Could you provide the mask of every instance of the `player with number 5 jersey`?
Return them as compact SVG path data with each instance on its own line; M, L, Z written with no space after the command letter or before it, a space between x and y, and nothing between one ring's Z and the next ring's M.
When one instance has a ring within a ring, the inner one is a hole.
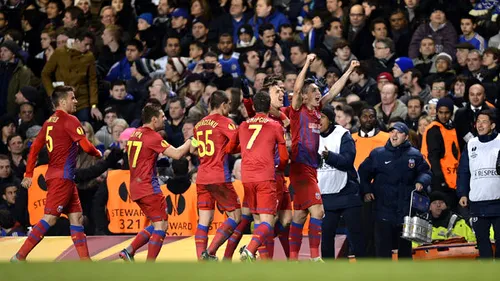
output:
M130 196L133 201L137 203L145 215L153 224L147 227L139 233L128 247L119 253L120 258L126 261L133 261L133 257L136 251L149 241L147 259L149 261L155 261L162 247L168 224L168 211L165 198L160 188L157 176L156 163L159 155L163 155L175 159L179 159L189 152L191 145L191 141L187 140L183 145L178 148L174 148L165 141L157 131L163 130L166 119L164 113L159 106L152 105L146 105L142 111L142 120L144 125L133 132L127 143L127 150L130 169Z
M230 237L240 221L241 217L240 201L231 181L231 171L229 167L228 154L230 153L228 145L230 140L237 132L236 127L231 119L227 118L230 108L231 102L228 95L223 91L216 91L210 96L209 103L211 111L209 115L205 117L194 126L194 133L198 146L198 153L200 160L196 182L197 188L199 216L199 220L195 237L197 256L200 260L217 260L215 255L218 248ZM218 204L219 209L226 212L228 219L218 228L215 236L207 250L208 240L208 230L214 214L215 204Z
M89 142L81 125L77 118L71 115L76 111L77 101L72 87L60 86L54 89L51 98L56 110L54 114L44 123L30 150L26 167L26 173L22 183L25 188L29 188L31 184L36 161L41 149L46 146L49 158L48 168L45 177L47 185L47 195L43 218L35 225L20 249L11 260L13 261L24 260L31 251L43 238L48 229L55 224L57 220L62 213L68 214L72 239L80 259L85 260L90 259L82 222L83 218L82 211L77 189L74 181L77 155L80 147L87 153L100 158L102 154Z

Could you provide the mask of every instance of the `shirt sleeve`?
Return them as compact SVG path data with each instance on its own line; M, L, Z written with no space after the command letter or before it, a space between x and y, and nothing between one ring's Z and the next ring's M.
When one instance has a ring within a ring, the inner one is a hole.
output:
M220 125L220 129L223 135L225 136L230 140L232 139L237 132L237 128L235 124L231 121L227 121L229 122L223 122L225 123Z

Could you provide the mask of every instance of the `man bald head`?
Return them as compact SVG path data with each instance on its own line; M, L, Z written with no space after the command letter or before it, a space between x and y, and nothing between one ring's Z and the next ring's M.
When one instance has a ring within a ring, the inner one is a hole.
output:
M477 107L482 106L486 98L485 93L485 88L480 84L473 84L469 89L469 101L472 106Z
M350 23L352 27L359 27L364 23L365 19L365 14L364 9L362 5L356 4L358 5L353 5L350 10L349 16L350 20Z

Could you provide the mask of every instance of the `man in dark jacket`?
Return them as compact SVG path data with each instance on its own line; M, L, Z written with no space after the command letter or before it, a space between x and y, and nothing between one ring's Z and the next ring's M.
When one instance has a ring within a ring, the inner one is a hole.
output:
M397 122L390 129L390 138L385 147L376 148L371 152L369 157L362 163L359 169L359 174L365 201L375 201L375 240L377 257L391 258L393 245L397 245L399 258L412 258L411 242L400 238L404 216L408 214L411 193L414 189L420 191L431 183L431 174L427 163L420 152L411 146L408 140L409 128L403 123Z
M349 239L353 254L357 257L364 257L365 246L361 223L362 201L360 195L358 179L354 164L356 149L354 141L350 135L349 131L335 124L335 114L334 109L330 106L325 106L321 112L320 129L321 135L319 148L322 153L322 164L318 169L318 181L325 211L325 216L322 223L322 254L323 258L335 258L335 240L336 230L341 217L345 220L349 234Z

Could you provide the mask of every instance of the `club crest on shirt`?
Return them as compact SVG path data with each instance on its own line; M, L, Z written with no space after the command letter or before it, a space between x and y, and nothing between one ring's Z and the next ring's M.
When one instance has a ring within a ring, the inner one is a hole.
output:
M57 207L57 211L58 213L62 213L63 209L63 206L61 205Z
M78 135L84 135L84 131L82 127L77 127L76 131Z
M316 192L315 195L316 199L319 200L321 199L321 194L318 192Z
M409 159L408 163L408 167L412 169L413 168L415 167L415 161L412 157L411 159Z
M236 126L234 124L230 123L229 125L228 123L228 129L231 130L236 130Z

